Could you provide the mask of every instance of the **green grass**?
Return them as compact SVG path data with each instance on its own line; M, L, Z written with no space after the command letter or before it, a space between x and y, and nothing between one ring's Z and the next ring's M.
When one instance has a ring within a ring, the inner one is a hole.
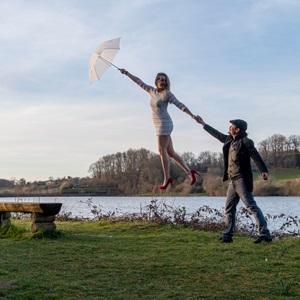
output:
M270 170L270 178L273 179L275 184L280 184L290 180L299 179L300 179L300 169L292 168L280 168L278 169ZM255 178L260 176L260 173L256 171L256 172L253 173Z
M298 179L300 178L300 169L278 169L274 170L274 172L275 173L271 172L271 176L273 176L279 184L284 182L287 181L291 180Z
M99 222L56 222L57 228L62 234L58 239L43 238L37 239L1 238L0 280L0 298L13 299L86 299L109 299L124 300L147 299L151 300L180 299L186 300L191 299L300 299L300 263L299 238L284 238L269 244L253 244L253 239L245 237L235 237L232 244L223 244L218 241L219 234L214 232L205 232L187 228L137 222L115 222L101 221ZM30 227L30 220L13 220L13 224L18 227Z

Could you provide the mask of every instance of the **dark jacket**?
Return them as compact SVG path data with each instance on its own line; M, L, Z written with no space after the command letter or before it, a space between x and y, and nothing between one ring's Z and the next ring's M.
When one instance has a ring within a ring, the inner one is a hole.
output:
M250 159L252 158L261 173L268 173L268 169L254 145L254 142L250 139L249 139L245 133L245 136L235 137L239 144L239 158L242 175L249 190L253 192L253 176ZM228 158L230 145L233 139L231 135L221 133L209 125L207 123L203 128L210 134L221 142L225 144L223 146L224 166L224 170L223 181L228 180Z

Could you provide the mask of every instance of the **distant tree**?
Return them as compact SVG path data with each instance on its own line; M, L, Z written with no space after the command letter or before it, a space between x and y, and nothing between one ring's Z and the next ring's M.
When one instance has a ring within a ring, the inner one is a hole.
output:
M263 141L259 143L259 151L269 167L272 168L286 167L289 168L300 167L299 149L300 143L300 136L293 135L287 138L285 136L278 134L274 134L274 135Z
M192 169L197 169L198 165L197 164L197 160L195 156L196 155L191 152L184 152L181 156L184 162Z
M12 188L16 185L15 184L14 180L0 179L0 188Z
M122 153L119 152L115 154L104 156L90 166L89 171L93 177L99 178L102 182L111 183L117 183L120 190L127 194L147 192L152 190L153 186L158 184L162 179L158 167L161 170L159 155L143 148L138 150L130 149Z
M222 153L218 153L209 151L205 151L200 153L199 154L197 160L198 165L200 166L201 170L202 171L206 172L208 169L209 168L215 167L216 168L223 168L223 157Z
M21 178L21 179L17 181L17 185L20 186L25 186L26 184L26 180L23 178Z
M300 168L300 136L294 135L293 135L287 138L287 144L288 150L287 148L289 159L290 165L295 167Z

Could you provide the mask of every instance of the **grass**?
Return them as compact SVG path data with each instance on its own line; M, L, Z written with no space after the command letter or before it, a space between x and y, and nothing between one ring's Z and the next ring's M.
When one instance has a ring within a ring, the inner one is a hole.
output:
M276 184L281 184L287 181L295 180L296 179L300 179L300 169L294 168L277 168L279 169L270 170L270 175L272 180L273 179L275 183ZM260 173L256 171L255 173L254 171L254 178L256 178L260 176Z
M283 183L287 181L298 179L300 178L300 169L276 169L275 171L274 169L274 174L271 175L274 176L278 184L279 184Z
M56 222L58 230L62 233L55 238L29 239L21 239L19 237L1 238L0 282L0 299L87 299L125 300L146 299L164 300L169 299L248 299L300 299L300 262L299 239L290 237L277 240L270 244L253 244L253 238L236 236L232 244L223 244L218 241L219 234L215 232L200 231L180 226L160 225L155 223L137 222L119 222L101 221L97 222ZM15 227L30 228L30 220L12 220Z

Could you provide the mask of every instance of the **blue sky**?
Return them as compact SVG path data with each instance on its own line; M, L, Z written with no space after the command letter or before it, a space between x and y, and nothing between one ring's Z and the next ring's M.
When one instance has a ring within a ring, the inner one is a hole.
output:
M68 176L84 177L89 175L88 167L104 155L135 149L145 148L157 152L157 144L149 103L149 95L114 68L109 68L98 83L89 84L88 69L89 58L98 45L107 40L121 36L121 48L114 61L118 67L125 68L148 84L153 84L156 72L165 71L170 77L172 91L180 101L186 104L193 113L202 116L207 123L226 133L231 119L242 118L248 122L249 137L257 143L275 134L299 135L300 81L300 2L296 0L147 0L62 0L56 1L20 0L0 1L0 56L1 64L0 81L0 134L1 138L0 157L0 178L24 178L29 181ZM208 135L201 126L174 106L170 106L169 110L175 126L172 134L174 146L179 153L192 152L196 155L205 150L221 152L221 144Z

